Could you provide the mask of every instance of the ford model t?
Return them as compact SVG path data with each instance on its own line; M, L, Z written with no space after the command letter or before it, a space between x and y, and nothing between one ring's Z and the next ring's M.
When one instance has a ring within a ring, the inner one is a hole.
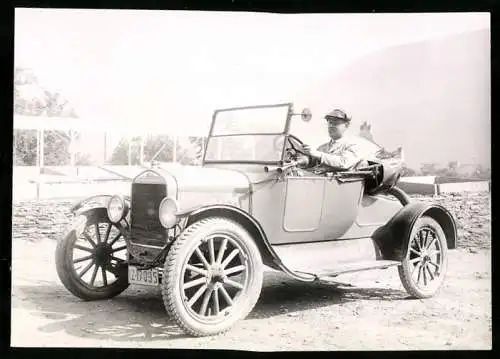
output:
M300 281L335 281L336 276L349 272L397 267L402 284L412 297L425 298L434 295L442 284L447 269L447 251L456 247L456 225L450 213L439 205L414 202L397 186L401 168L398 162L372 157L363 167L348 171L338 171L320 166L302 151L302 141L290 133L290 124L295 115L309 121L311 112L294 113L292 103L218 110L214 114L201 166L184 166L154 165L138 174L132 181L130 195L107 195L89 198L72 208L75 218L71 231L58 244L56 252L57 272L64 286L73 294L85 300L98 300L116 296L132 284L159 286L167 313L187 332L196 336L213 335L226 331L250 312L259 298L265 265Z

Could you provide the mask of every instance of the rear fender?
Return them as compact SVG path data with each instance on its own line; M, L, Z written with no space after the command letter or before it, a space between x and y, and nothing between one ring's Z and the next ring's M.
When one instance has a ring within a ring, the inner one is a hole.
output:
M385 225L375 231L372 237L379 246L382 251L383 259L400 261L404 259L409 245L411 231L416 221L424 215L429 216L438 222L442 228L446 236L447 244L449 249L455 249L457 237L456 223L450 212L440 205L424 203L410 203L397 212L393 218Z

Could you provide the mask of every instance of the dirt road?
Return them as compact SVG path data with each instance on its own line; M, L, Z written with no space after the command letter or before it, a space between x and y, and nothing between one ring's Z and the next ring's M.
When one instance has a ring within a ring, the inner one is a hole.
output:
M426 300L410 300L403 289L395 268L348 275L338 278L357 286L342 289L324 285L311 285L291 280L277 272L267 272L260 300L248 318L224 335L205 338L186 337L166 315L158 288L131 286L119 296L109 301L83 302L73 296L62 286L55 271L54 254L56 240L69 222L68 209L72 202L46 201L17 203L13 209L12 312L12 346L21 346L171 348L207 348L267 351L282 350L299 350L488 349L492 346L491 319L491 272L490 199L488 194L452 195L432 198L417 196L413 199L441 203L452 212L457 221L459 249L450 252L448 272L443 289L436 297Z
M461 349L491 349L491 271L489 250L479 250L476 254L462 249L451 252L447 279L444 288L437 297L427 300L409 300L400 283L395 268L344 276L344 280L350 281L357 287L340 289L322 285L310 285L291 280L276 272L267 272L260 300L249 317L228 333L217 337L199 338L186 337L165 314L159 290L140 286L132 286L119 296L111 300L95 302L83 302L69 294L60 283L56 275L53 256L55 245L53 240L42 240L37 243L16 240L13 247L12 346L52 346L162 348L202 348L235 349L266 351L282 350Z

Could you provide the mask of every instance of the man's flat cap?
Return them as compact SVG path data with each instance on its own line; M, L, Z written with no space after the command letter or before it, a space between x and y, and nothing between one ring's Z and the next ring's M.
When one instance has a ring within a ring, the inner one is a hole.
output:
M334 110L328 113L325 117L326 120L335 119L340 119L349 122L351 119L343 110L339 109L334 109Z

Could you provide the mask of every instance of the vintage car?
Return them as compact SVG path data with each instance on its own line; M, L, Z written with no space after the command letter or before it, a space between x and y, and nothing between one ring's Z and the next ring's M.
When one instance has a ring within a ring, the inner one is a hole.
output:
M282 272L298 281L339 283L335 277L349 272L396 267L404 287L413 298L426 298L434 295L443 283L447 266L448 250L456 247L456 224L451 214L440 205L413 201L397 186L402 162L373 157L355 170L345 171L322 167L303 152L301 139L289 133L293 118L312 119L309 109L295 114L292 103L215 110L201 166L154 164L137 175L132 181L130 195L119 194L88 198L73 207L74 223L66 236L59 241L56 252L56 268L61 281L70 292L84 300L100 300L116 296L132 284L160 286L166 311L186 333L196 336L216 335L229 329L250 313L259 298L265 266Z

